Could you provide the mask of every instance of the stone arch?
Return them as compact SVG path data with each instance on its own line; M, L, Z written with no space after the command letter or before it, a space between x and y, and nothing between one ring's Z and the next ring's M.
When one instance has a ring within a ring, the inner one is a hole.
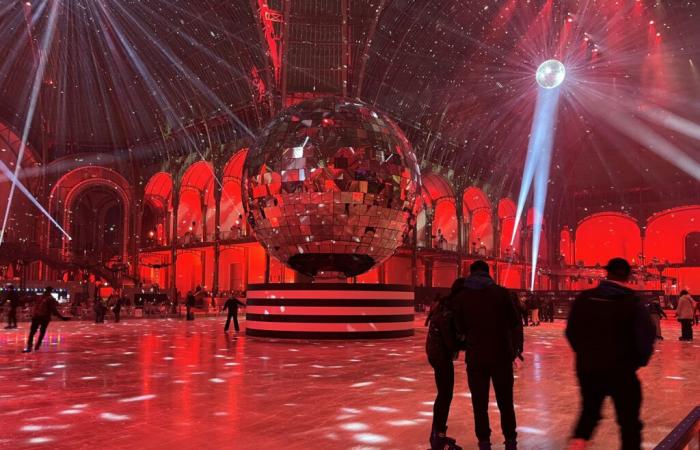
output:
M641 233L637 222L633 217L617 212L601 212L582 219L577 225L575 237L575 253L577 261L583 261L584 265L591 266L598 264L602 266L610 259L614 257L622 257L633 263L637 262L638 257L641 253L642 248Z
M494 236L492 212L492 206L486 194L479 188L473 186L465 189L462 195L463 203L463 210L465 226L468 226L467 243L469 250L488 254L492 253L494 246Z
M141 226L141 233L147 244L164 244L169 242L171 227L173 180L171 175L166 172L156 172L149 180L145 188L144 195L144 211Z
M455 195L454 191L448 180L441 175L434 172L429 172L422 175L421 201L423 206L417 216L417 228L420 244L426 245L426 209L430 209L432 214L431 237L434 247L441 247L445 249L456 249L458 238L458 223L456 214Z
M232 155L224 167L222 179L221 214L221 221L220 225L223 238L236 238L247 234L247 223L245 219L245 213L242 201L242 186L243 168L248 150L247 148L243 148Z
M655 258L663 262L667 260L671 263L684 263L686 259L685 245L686 237L691 233L700 231L700 205L687 205L662 211L651 216L647 222L644 245L647 262Z
M49 196L49 211L56 220L70 233L71 227L70 212L74 205L75 200L84 192L93 187L99 187L113 190L122 202L123 206L123 257L126 258L132 228L130 222L132 206L131 191L128 181L121 175L111 168L100 166L86 166L74 169L62 176L54 185ZM69 248L67 239L51 225L48 225L49 247L67 252Z
M497 205L497 212L499 223L500 235L498 238L500 243L499 248L499 257L512 256L515 254L520 254L521 250L520 239L520 229L516 230L515 238L511 247L511 240L513 236L513 229L515 225L515 219L517 208L515 202L509 198L502 198Z
M201 240L206 241L210 233L213 233L215 212L214 193L215 173L212 165L209 161L200 160L189 165L182 176L180 184L177 224L177 237L192 241Z

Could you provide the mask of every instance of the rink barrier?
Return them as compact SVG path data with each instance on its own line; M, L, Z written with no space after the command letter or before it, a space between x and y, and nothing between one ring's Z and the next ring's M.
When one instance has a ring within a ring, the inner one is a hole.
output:
M403 285L301 283L299 284L265 284L249 285L247 293L246 310L246 334L251 336L277 338L302 339L370 339L403 337L412 336L414 332L414 293L411 287Z

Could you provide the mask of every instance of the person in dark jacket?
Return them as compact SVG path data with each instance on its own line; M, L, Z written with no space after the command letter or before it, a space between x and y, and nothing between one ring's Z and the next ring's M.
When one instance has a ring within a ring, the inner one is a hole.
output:
M113 306L112 309L115 319L115 323L119 323L120 321L120 314L123 302L123 297L119 296L117 296Z
M40 347L47 330L52 315L56 315L65 321L70 319L61 315L57 308L57 302L51 295L52 291L52 287L46 287L44 293L36 301L33 307L30 330L26 348L22 351L27 353L32 351L34 337L38 329L40 333L34 350L38 350Z
M105 316L107 308L102 299L98 296L94 299L94 303L95 323L104 323Z
M642 390L636 371L647 364L652 354L656 331L649 315L640 298L623 283L627 282L631 274L631 268L628 262L621 258L613 258L606 266L607 278L596 288L582 292L574 301L567 323L566 336L576 356L576 371L579 382L582 401L581 413L569 446L571 450L584 449L599 421L602 403L607 396L612 397L621 431L622 450L637 450L641 448L641 433L643 425L639 417L642 398Z
M530 312L531 320L530 326L539 326L540 322L539 311L540 313L541 302L539 296L533 292L529 292L528 295L528 308Z
M552 323L554 322L554 301L552 297L546 296L541 303L541 317L542 321Z
M655 299L649 303L647 307L651 319L654 324L656 331L656 340L663 340L661 329L660 321L662 317L667 319L667 316L660 304L659 299Z
M454 440L446 435L447 429L447 422L454 389L454 369L453 362L459 351L456 340L457 335L451 308L451 302L464 286L465 278L458 278L453 284L450 294L433 303L426 321L428 328L426 343L426 352L429 363L433 367L437 393L433 409L433 418L430 439L431 450L459 449Z
M233 319L234 326L234 330L238 332L240 331L239 327L238 318L238 310L239 306L245 306L245 304L239 300L236 296L232 295L227 299L222 309L227 310L227 317L224 329L224 332L228 332L231 320Z
M17 329L17 308L19 307L20 301L19 296L13 285L9 284L7 288L7 292L6 299L9 304L8 319L8 324L5 329Z
M513 403L514 369L522 360L523 342L522 325L512 298L506 289L496 284L489 274L489 265L483 261L475 261L470 268L470 275L465 281L465 287L452 301L458 333L464 335L466 354L465 358L469 388L471 392L476 434L480 450L491 449L488 409L490 382L493 383L497 403L501 417L501 426L507 450L513 450L517 448L516 418Z
M195 319L194 318L194 314L192 310L193 309L196 303L196 299L194 294L190 291L189 291L186 297L186 320L190 321Z

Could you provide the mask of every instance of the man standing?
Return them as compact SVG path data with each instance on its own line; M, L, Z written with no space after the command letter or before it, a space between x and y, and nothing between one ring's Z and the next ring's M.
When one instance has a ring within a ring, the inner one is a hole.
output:
M607 278L596 288L582 292L573 303L566 330L566 335L572 348L576 354L576 368L582 399L582 410L569 447L570 450L584 449L600 419L600 411L605 397L612 396L620 429L623 450L637 450L641 448L641 432L643 425L639 418L642 399L641 385L636 373L637 369L647 364L652 354L656 333L650 317L640 298L631 289L624 285L631 275L631 268L628 262L621 258L613 258L606 266Z
M191 292L193 291L188 291L186 298L186 320L190 321L195 319L194 318L194 312L191 310L195 307L196 301L195 295Z
M115 323L119 323L120 321L120 314L123 302L123 297L121 296L116 296L112 310L114 314L115 319Z
M513 387L514 383L513 366L518 365L522 359L523 343L522 323L510 294L506 289L496 284L489 274L489 265L483 261L475 261L470 268L470 275L465 281L465 287L453 300L454 316L459 333L464 335L466 351L466 362L469 388L471 392L476 433L479 450L491 450L488 408L490 383L493 383L497 403L501 417L501 426L507 450L515 450L517 446L516 420L513 401Z
M52 291L52 287L46 287L44 293L36 301L33 308L31 325L26 348L22 351L27 353L32 351L34 336L37 330L40 329L40 333L34 350L38 350L40 347L51 319L52 314L57 316L66 321L70 319L61 315L57 308L57 301L51 296Z
M17 292L12 284L7 286L7 300L9 304L8 319L8 324L6 329L17 329L17 309L19 306L20 301Z
M227 310L227 317L224 330L226 332L228 332L229 326L232 318L234 325L234 330L239 333L239 326L238 319L237 315L239 306L246 306L236 296L232 294L227 300L224 305L223 309Z
M677 319L681 324L682 333L679 340L684 341L693 341L693 332L692 328L695 310L695 303L687 290L681 290L678 305L676 311Z

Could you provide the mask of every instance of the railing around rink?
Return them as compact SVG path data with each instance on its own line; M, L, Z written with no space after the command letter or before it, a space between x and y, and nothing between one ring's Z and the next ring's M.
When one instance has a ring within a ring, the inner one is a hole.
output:
M700 406L696 406L671 432L670 434L655 447L655 450L700 450Z

